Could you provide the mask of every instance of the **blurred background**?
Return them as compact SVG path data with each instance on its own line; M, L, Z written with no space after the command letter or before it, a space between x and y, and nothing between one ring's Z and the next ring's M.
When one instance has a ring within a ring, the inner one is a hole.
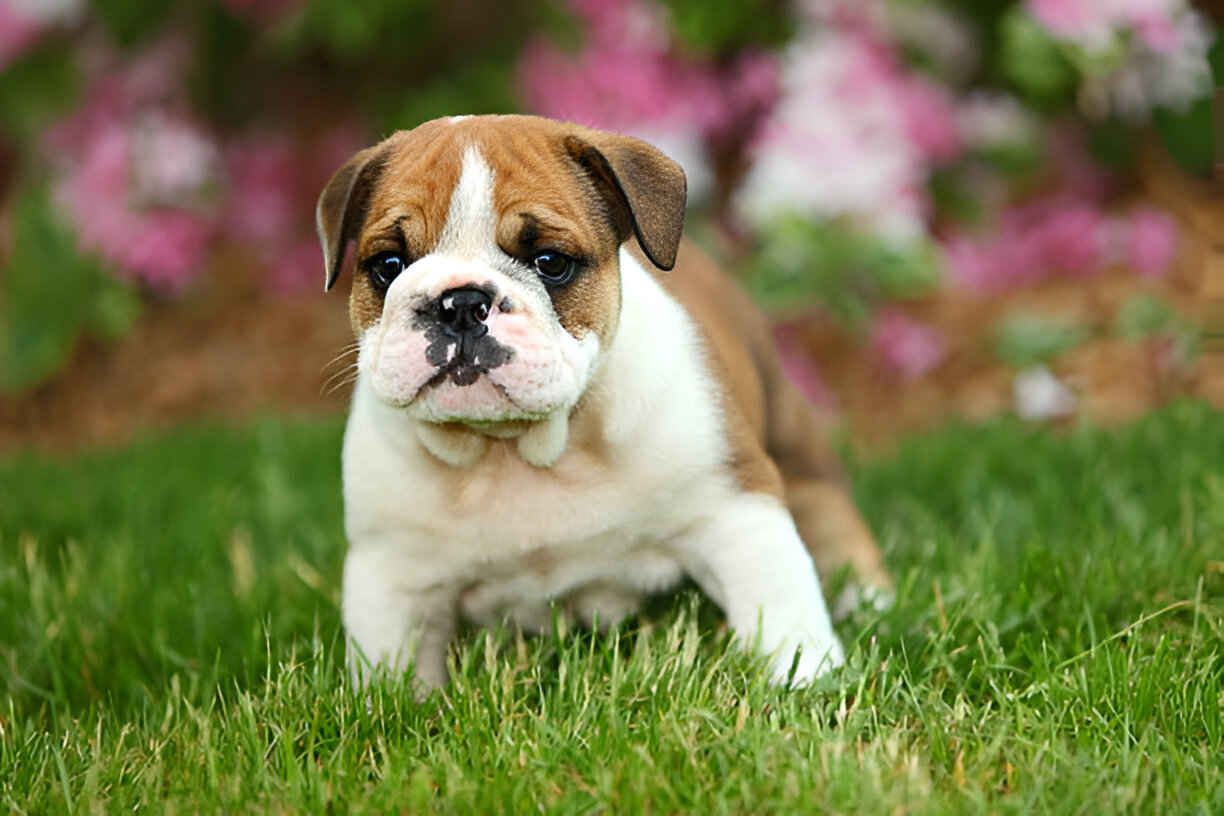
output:
M774 315L785 367L818 407L841 418L852 437L869 445L958 417L974 420L1012 411L1033 422L1121 422L1182 394L1224 405L1224 195L1214 162L1213 92L1224 80L1221 6L1180 0L548 0L369 0L0 0L0 447L73 448L121 441L136 431L201 418L239 420L267 412L343 411L351 372L334 358L351 338L343 295L322 295L323 268L313 229L313 203L326 178L353 150L441 114L530 111L638 135L683 163L691 180L688 234L718 256Z

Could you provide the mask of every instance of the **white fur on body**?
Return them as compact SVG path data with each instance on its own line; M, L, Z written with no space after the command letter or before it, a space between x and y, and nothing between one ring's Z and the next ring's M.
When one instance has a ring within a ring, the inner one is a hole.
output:
M526 464L511 446L490 446L460 494L451 496L431 474L442 465L419 443L414 420L373 396L364 373L359 377L343 451L347 535L350 543L344 578L344 624L355 647L355 668L364 661L401 670L415 653L417 678L426 689L446 682L445 655L459 613L486 624L506 616L535 629L549 621L549 601L569 599L580 618L609 622L632 611L643 595L673 587L686 572L725 610L736 634L772 656L774 680L785 680L797 646L803 649L795 680L804 682L843 662L842 648L831 628L816 572L785 508L774 497L740 492L727 469L727 450L717 396L688 316L627 253L621 252L623 307L621 327L587 396L606 417L604 432L612 468L577 449L567 450L550 469Z
M441 245L421 269L433 283L403 273L388 293L389 321L397 285L407 294L493 279L527 307L530 326L521 336L538 346L525 359L548 359L548 345L574 374L561 393L551 395L547 417L515 440L499 440L444 430L396 398L395 389L419 390L419 374L407 385L386 372L388 327L381 320L362 335L359 373L343 449L346 531L350 546L344 567L343 610L353 671L360 682L370 667L402 670L412 660L423 691L446 682L445 655L459 616L487 624L507 617L530 629L548 625L551 601L561 602L582 619L609 623L633 611L645 594L666 590L688 574L723 608L736 635L770 655L773 679L784 682L799 649L795 682L804 683L844 660L829 618L815 569L784 505L776 497L742 492L732 477L719 393L690 317L628 253L620 252L622 300L619 328L602 355L595 337L570 338L510 270L498 270L488 205L493 178L478 155L465 161ZM599 456L566 442L569 413L581 397L583 410L601 418ZM395 330L403 345L414 343L406 323ZM498 390L522 396L513 381ZM480 399L478 390L446 384Z

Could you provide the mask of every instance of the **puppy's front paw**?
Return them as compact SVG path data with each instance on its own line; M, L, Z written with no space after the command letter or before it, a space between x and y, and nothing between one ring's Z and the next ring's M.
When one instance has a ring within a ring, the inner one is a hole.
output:
M843 665L845 661L844 649L836 635L830 632L826 637L816 637L808 633L773 653L771 660L771 683L775 685L788 685L794 688L805 687L817 678ZM796 651L799 658L796 664Z

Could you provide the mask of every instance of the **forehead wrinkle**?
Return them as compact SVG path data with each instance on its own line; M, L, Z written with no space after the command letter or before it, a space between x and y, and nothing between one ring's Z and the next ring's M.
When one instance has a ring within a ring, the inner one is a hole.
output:
M430 122L409 131L398 132L385 141L390 154L379 182L371 199L369 213L379 213L379 219L407 215L414 220L413 229L405 231L425 244L416 251L426 251L435 244L444 223L452 192L460 176L459 157L454 150L453 137L448 137L446 123Z
M367 246L373 243L384 243L397 240L408 248L408 237L403 226L404 221L412 218L412 214L409 208L398 205L390 208L368 223L362 231L358 244L358 250L364 252Z
M592 212L591 201L586 195L580 180L552 155L541 152L541 166L557 171L541 173L538 166L534 168L520 163L516 154L507 158L500 149L496 154L500 171L496 194L498 211L507 215L522 213L536 218L542 228L546 227L569 232L575 235L587 235L597 233L601 227L597 212Z
M522 208L511 208L499 218L499 234L504 234L508 237L519 237L529 231L533 237L542 240L555 240L561 237L572 243L580 243L581 225L573 219L561 215L550 209L528 205Z

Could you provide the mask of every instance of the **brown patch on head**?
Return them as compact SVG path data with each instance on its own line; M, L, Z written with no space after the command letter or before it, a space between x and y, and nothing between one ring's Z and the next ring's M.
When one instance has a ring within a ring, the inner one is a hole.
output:
M358 271L353 280L349 298L349 309L350 321L355 336L359 337L364 330L375 324L381 315L384 302L383 294L377 291L371 283L368 276Z
M339 273L348 241L355 239L357 264L349 301L352 326L357 334L377 321L382 311L383 295L373 287L360 264L381 251L396 251L409 261L426 253L436 244L447 215L451 193L458 181L461 153L454 150L452 140L442 138L448 123L441 119L392 136L381 143L358 153L333 176L321 195L317 211L319 231L328 265L328 288Z
M462 152L446 134L447 122L440 120L427 123L413 130L395 134L379 146L385 153L380 174L365 204L363 220L356 237L358 265L350 296L350 317L356 334L373 325L382 314L383 293L374 288L360 263L383 251L399 252L408 263L428 253L436 245L446 221L452 191L458 182Z

